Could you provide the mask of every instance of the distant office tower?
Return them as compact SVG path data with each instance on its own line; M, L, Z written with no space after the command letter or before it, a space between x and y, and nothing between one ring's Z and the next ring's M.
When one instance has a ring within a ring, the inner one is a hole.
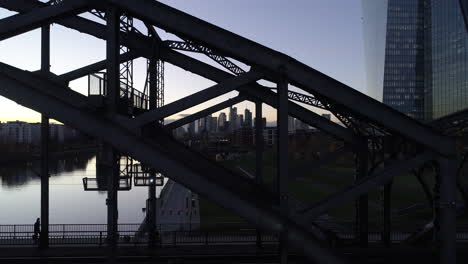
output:
M211 118L212 118L211 115L210 116L206 116L205 119L205 129L207 132L211 132L211 121L212 123Z
M229 129L232 131L236 129L237 121L238 118L237 113L237 108L235 107L231 107L230 110L229 115L229 119L230 125Z
M223 130L225 129L226 125L227 118L225 113L223 112L221 112L218 117L218 131Z
M207 119L208 118L204 117L198 120L198 133L201 133L206 131L207 121L206 123Z
M383 99L384 103L418 120L431 120L465 108L468 104L468 83L466 79L468 72L468 35L464 27L464 23L458 0L384 0L380 1L368 0L362 0L367 74L367 82L369 94L378 100Z
M244 126L247 127L251 128L252 126L252 112L248 109L246 108L244 112Z
M266 118L262 118L262 127L265 128L267 123L267 122ZM255 119L254 124L256 127L256 123L258 119L256 117Z
M218 118L216 117L212 117L212 123L213 131L216 132L218 131L218 125L217 127L218 122Z
M189 135L193 136L194 134L195 136L196 130L195 132L196 124L197 121L195 121L190 123L189 124L188 131Z
M211 116L206 117L206 122L207 128L205 129L209 132L216 132L217 130L217 117L214 117L210 115Z
M325 113L321 115L323 117L329 120L331 120L331 114L327 114Z
M241 122L242 124L241 116L243 119L243 115L238 115L236 119L235 120L234 125L234 129L236 130L240 128L241 126Z
M239 117L239 127L242 127L244 123L244 116L245 115L241 114L237 117Z

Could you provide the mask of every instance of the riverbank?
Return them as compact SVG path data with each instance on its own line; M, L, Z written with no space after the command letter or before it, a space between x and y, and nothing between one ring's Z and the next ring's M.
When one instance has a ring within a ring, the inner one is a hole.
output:
M21 163L35 161L40 160L41 156L38 151L18 151L16 152L7 152L0 156L0 165L3 165L13 163ZM97 153L100 147L92 146L88 146L81 148L66 148L61 150L49 152L49 159L58 159L70 157L82 154L90 154Z

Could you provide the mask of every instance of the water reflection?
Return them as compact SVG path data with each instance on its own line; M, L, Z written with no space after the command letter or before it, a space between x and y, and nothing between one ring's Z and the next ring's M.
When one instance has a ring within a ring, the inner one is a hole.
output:
M40 179L40 161L29 161L27 162L18 162L0 165L0 176L3 188L17 188L23 185L25 185L32 181ZM59 159L53 159L49 161L49 172L52 178L63 173L81 170L85 170L88 164L93 158L96 155L87 153L89 154L80 154L76 156Z
M84 191L82 177L96 178L96 155L90 154L80 154L77 156L73 156L62 159L51 160L50 165L49 193L50 201L50 224L105 224L107 219L107 210L106 205L107 191ZM18 163L0 164L0 208L0 224L33 224L36 218L40 216L40 178L37 173L40 172L40 161ZM118 191L119 223L141 223L146 215L142 209L145 205L148 197L148 187L133 187L130 191ZM161 187L157 187L157 194L159 195Z

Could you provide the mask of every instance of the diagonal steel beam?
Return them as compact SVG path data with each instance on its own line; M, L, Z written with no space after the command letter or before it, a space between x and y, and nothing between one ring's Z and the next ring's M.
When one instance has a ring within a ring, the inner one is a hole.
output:
M303 215L306 220L311 220L321 215L331 209L343 204L345 202L354 200L361 195L364 194L377 187L387 183L396 175L407 172L413 168L421 166L429 160L434 159L435 155L429 152L425 152L408 160L396 162L382 170L364 178L357 182L353 185L342 190L306 208L299 211L298 213Z
M136 127L142 126L151 122L162 119L166 117L202 103L219 96L239 88L239 87L256 81L262 78L264 74L261 72L254 70L235 77L229 78L226 80L203 90L156 109L142 114L136 117L131 123Z
M121 42L125 45L138 52L143 56L147 58L152 58L154 52L159 52L163 60L214 81L219 82L233 77L233 75L187 56L169 49L160 47L160 50L153 50L152 39L130 34L123 34ZM354 134L350 131L300 106L296 105L288 107L289 114L295 117L336 137L345 140L348 144L353 144L356 142ZM63 19L57 22L62 25L93 36L101 39L105 39L105 26L95 22L79 17L74 17ZM43 7L46 4L32 0L0 0L0 6L16 12L28 12L34 9ZM270 105L275 104L276 99L270 101ZM270 92L269 97L275 96L275 94Z
M231 106L246 100L246 97L242 96L243 95L239 95L237 96L229 99L225 101L207 108L198 112L192 114L183 118L177 120L169 124L165 125L165 128L170 129L175 129L182 126L199 119L207 116L211 114L224 109Z
M89 7L90 0L74 0L72 1L65 1L59 4L45 7L37 9L25 14L20 14L8 17L0 20L0 41L9 38L42 26L50 23L60 18L79 13L85 10Z
M63 18L55 22L56 23L61 25L95 37L99 39L106 40L106 29L105 25L77 16L72 17ZM147 58L151 58L154 54L158 54L159 47L153 45L153 39L143 35L132 32L125 33L121 32L120 40L121 44L130 48L137 50ZM37 9L43 8L48 6L47 4L34 0L0 0L0 6L14 12L27 13ZM97 6L97 1L95 1Z
M113 120L78 105L86 105L87 98L71 90L10 66L0 63L0 94L34 110L46 114L55 119L79 129L85 133L101 139L121 151L147 164L161 169L164 174L181 183L192 190L234 211L259 227L275 233L281 232L287 224L288 230L287 241L298 250L314 261L321 263L343 263L328 251L320 247L312 235L298 224L282 215L279 211L273 208L269 199L260 198L254 201L251 195L244 195L236 189L247 187L253 191L257 190L260 194L263 188L250 184L244 185L250 181L244 180L240 182L238 177L229 177L225 172L221 175L215 173L224 171L213 165L208 168L203 167L208 163L203 162L203 157L192 154L171 138L160 131L155 139L143 138ZM241 186L232 185L228 184L237 178ZM78 101L74 105L68 102L72 96ZM264 199L269 203L261 203ZM211 168L215 172L213 176Z
M292 84L312 94L318 94L339 104L398 134L402 135L443 155L454 156L454 141L438 133L430 128L399 112L308 66L290 57L209 23L156 1L136 0L109 0L107 1L118 6L145 22L150 23L183 37L195 40L226 55L249 65L257 65L275 73L281 70Z
M448 135L452 135L468 127L468 109L464 109L453 113L436 119L429 123L429 125L444 133Z
M63 74L62 74L56 78L58 78L58 80L65 82L69 82L82 77L86 76L90 74L95 73L106 68L107 63L105 59L101 61L97 62L83 67ZM134 51L131 51L124 53L119 56L119 63L121 63L127 61L132 60L139 57L138 53Z

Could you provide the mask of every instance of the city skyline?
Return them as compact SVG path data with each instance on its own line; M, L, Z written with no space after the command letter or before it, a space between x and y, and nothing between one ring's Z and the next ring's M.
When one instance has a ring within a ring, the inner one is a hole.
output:
M231 133L242 128L248 128L255 129L256 116L253 115L251 110L247 106L244 110L244 114L238 114L238 109L235 107L230 107L229 112L221 111L216 114L212 114L191 122L180 127L175 130L175 134L186 133L194 135L203 132L226 132ZM311 128L310 126L296 118L288 115L288 130L291 132L300 129L307 129ZM261 117L265 127L272 128L276 127L276 121L270 121L265 117ZM328 113L324 113L321 116L331 121L332 115Z
M231 31L295 57L300 57L303 62L365 93L364 72L362 58L362 46L361 33L361 11L359 1L335 1L298 1L293 5L285 4L281 1L260 1L253 3L245 1L222 3L215 1L161 1L167 4L212 23L217 24ZM51 70L56 74L61 74L92 63L104 59L105 49L104 42L55 24L51 28ZM23 69L34 71L39 68L40 42L38 29L1 42L0 48L12 52L0 54L0 60ZM203 78L188 73L183 70L166 63L165 100L166 104L215 84ZM16 109L12 111L0 111L0 121L21 120L31 122L40 121L40 115L32 111L19 106L13 102L1 97L0 104L4 109ZM134 77L135 87L141 90L144 84L146 62L142 58L134 61ZM237 91L225 95L167 118L176 119L236 95ZM87 93L87 78L82 78L70 83L71 88L82 93ZM264 113L270 121L275 119L275 111L270 107L264 106ZM70 53L68 47L79 46L86 48L86 52ZM14 14L2 9L0 13L0 18ZM164 38L171 36L159 29L158 33ZM223 9L231 11L227 14L216 11ZM334 30L323 29L324 23ZM208 58L202 60L215 66ZM290 28L295 28L295 34L291 34ZM244 12L246 5L251 12ZM320 39L314 38L313 35L321 35ZM235 105L242 108L244 103ZM345 48L341 43L349 43ZM286 36L288 40L283 39L280 35ZM328 13L326 17L318 15ZM276 33L271 35L273 28ZM143 28L138 23L136 27Z

